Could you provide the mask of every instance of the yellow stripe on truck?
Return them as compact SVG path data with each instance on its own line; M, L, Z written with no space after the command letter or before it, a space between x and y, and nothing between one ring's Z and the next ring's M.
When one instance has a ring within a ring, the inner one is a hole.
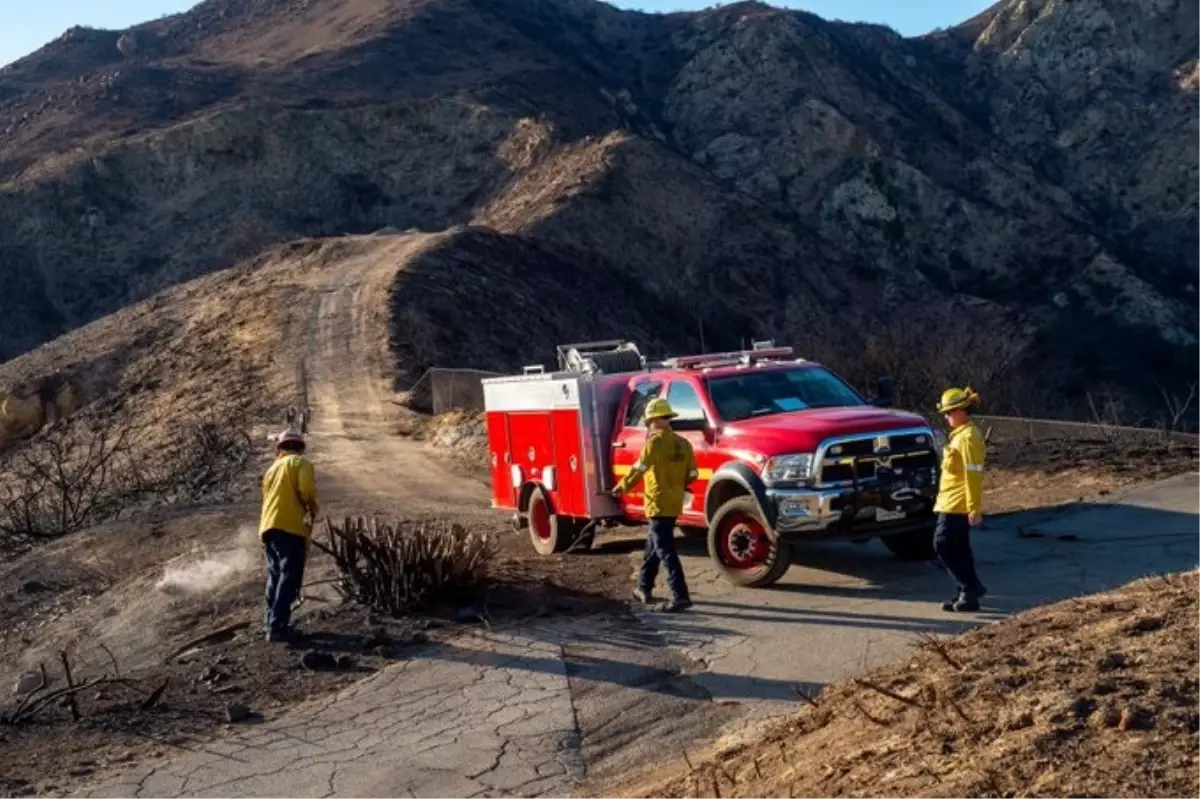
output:
M619 477L623 477L631 471L633 467L626 465L614 465L612 470L614 475ZM698 475L697 480L711 480L714 470L701 468L697 470Z

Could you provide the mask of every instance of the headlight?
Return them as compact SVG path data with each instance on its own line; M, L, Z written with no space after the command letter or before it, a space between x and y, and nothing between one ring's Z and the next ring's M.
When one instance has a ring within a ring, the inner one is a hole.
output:
M769 485L787 482L800 482L809 479L811 471L813 455L809 453L776 456L768 460L764 466L762 475L764 482Z
M947 438L944 432L940 429L932 429L932 435L933 445L935 450L939 457L941 456L945 447L947 442Z

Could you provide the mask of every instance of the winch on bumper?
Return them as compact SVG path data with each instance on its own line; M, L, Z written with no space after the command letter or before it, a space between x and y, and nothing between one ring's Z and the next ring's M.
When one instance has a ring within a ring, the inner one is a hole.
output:
M933 517L932 510L936 496L936 471L930 467L898 473L880 468L874 478L856 481L857 485L830 487L767 488L766 495L772 506L775 530L782 536L813 537L851 537L892 534L916 527L929 526Z

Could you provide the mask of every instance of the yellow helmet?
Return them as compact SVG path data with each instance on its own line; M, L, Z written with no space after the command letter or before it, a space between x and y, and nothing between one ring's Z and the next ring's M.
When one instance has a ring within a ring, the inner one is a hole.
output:
M961 389L957 388L950 388L943 392L936 409L940 413L946 413L954 410L972 407L978 404L980 399L977 393L969 387Z
M644 413L644 421L649 422L658 419L671 419L677 416L665 398L655 398L649 402Z

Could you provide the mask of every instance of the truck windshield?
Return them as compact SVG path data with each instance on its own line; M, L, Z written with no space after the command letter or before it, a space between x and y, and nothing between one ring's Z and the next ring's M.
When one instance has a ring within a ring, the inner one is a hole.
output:
M860 406L866 404L862 397L839 378L825 369L817 367L757 371L708 379L709 393L715 408L723 420L731 422L759 416L817 408Z

